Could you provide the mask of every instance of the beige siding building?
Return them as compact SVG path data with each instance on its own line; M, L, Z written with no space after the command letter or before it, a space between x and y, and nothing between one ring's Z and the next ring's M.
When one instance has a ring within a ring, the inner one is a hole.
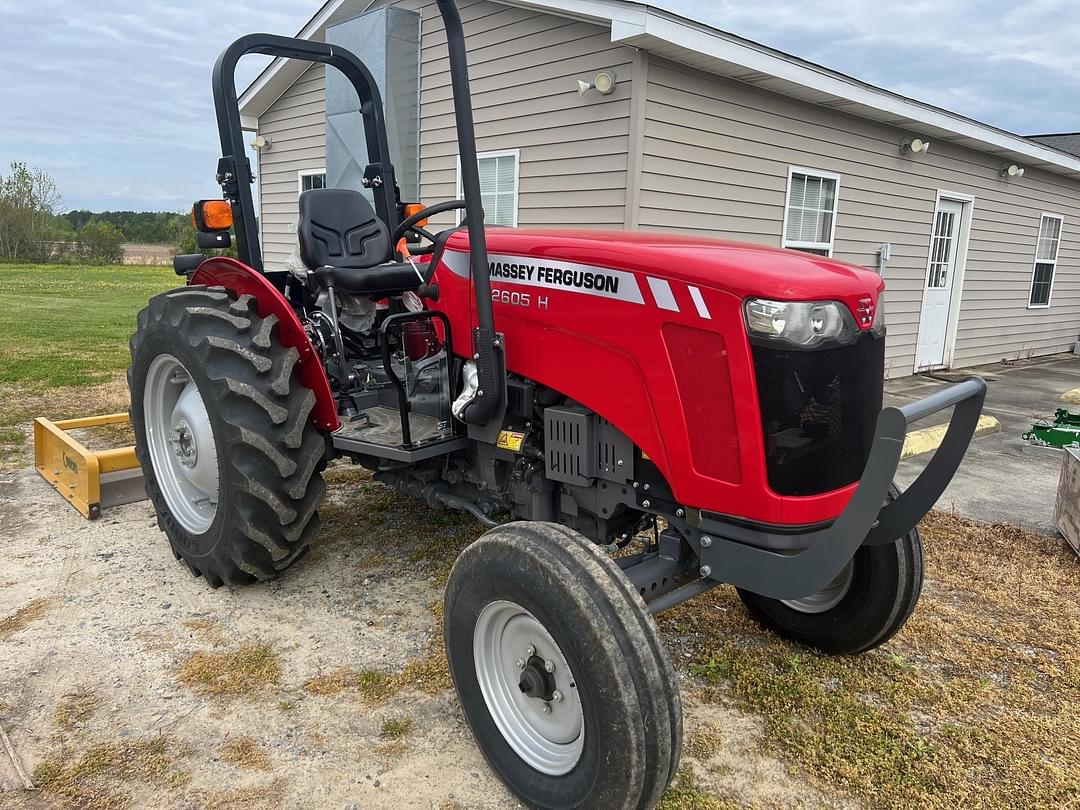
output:
M955 367L1068 351L1080 336L1080 157L872 86L698 23L626 0L462 0L487 219L501 225L679 231L811 251L879 270L887 280L888 374L895 377L928 368ZM325 97L323 67L274 62L240 98L245 125L268 139L257 166L263 248L268 268L281 265L294 247L298 193L326 181ZM458 196L458 159L444 34L434 1L329 0L299 34L317 40L335 23L390 5L420 14L419 139L420 200L431 203ZM611 93L578 89L602 73L615 75Z

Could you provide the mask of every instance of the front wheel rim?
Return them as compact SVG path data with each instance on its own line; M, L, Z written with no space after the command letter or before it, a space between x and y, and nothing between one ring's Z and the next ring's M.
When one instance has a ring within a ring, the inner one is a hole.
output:
M782 600L782 604L796 611L807 614L820 614L832 609L838 605L845 597L849 591L854 578L854 560L850 560L829 584L820 591L798 599Z
M146 440L154 475L172 517L190 534L199 535L208 531L214 520L219 496L219 473L214 436L204 401L191 375L179 360L169 354L161 354L152 361L146 375L143 400Z
M513 602L497 601L486 605L478 617L474 629L474 662L479 686L489 713L505 741L526 764L546 775L561 776L571 771L582 757L584 739L584 717L576 682L564 655L546 628L529 612Z

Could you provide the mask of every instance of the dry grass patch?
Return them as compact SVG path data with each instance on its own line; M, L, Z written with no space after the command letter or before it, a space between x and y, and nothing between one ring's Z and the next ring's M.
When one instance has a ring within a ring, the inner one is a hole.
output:
M696 774L690 765L683 764L658 806L656 810L739 810L744 806L727 799L707 794L699 785Z
M188 797L199 810L271 810L282 806L285 780L279 777L262 785L242 788L228 788L211 791L195 791Z
M100 698L90 691L80 689L75 692L64 696L58 705L54 713L54 721L58 728L64 731L71 731L84 725L94 713L100 703Z
M0 619L0 640L5 640L24 629L30 624L43 618L57 601L53 596L35 599L4 618Z
M1080 587L1080 561L1058 541L1011 527L985 525L942 514L931 514L923 523L928 579L918 610L901 633L885 647L857 657L827 658L782 641L756 628L730 589L720 589L662 616L661 625L698 651L694 671L713 700L730 700L764 717L766 747L832 787L846 790L876 807L1059 807L1080 804L1080 633L1080 613L1075 607Z
M220 759L226 763L242 769L268 771L272 770L272 764L270 758L252 737L245 736L227 738L222 744L220 750Z
M173 767L175 760L188 754L168 736L159 736L151 739L113 742L94 746L76 758L71 749L62 749L34 768L33 778L52 807L75 808L79 810L123 810L131 805L131 796L125 789L125 783L140 782L160 790L180 788L190 780L190 773Z
M684 738L683 752L687 755L702 761L708 760L722 750L724 737L723 730L718 726L712 723L705 723L689 731Z
M199 651L186 658L179 667L178 680L201 695L232 697L251 696L280 682L282 670L279 660L268 644L244 644L232 652L215 652Z
M395 741L400 740L408 736L412 731L413 726L412 719L407 716L402 717L388 718L382 723L380 734L381 739L389 741Z

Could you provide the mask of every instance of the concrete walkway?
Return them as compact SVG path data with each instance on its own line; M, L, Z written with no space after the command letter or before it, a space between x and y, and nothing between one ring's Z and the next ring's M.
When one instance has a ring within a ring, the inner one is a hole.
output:
M1069 390L1080 388L1080 356L1056 355L1049 358L1021 362L1007 366L1000 364L979 367L971 370L987 379L988 391L984 412L997 418L1002 426L1002 431L974 439L957 474L938 502L937 508L986 522L1006 522L1045 534L1057 535L1053 517L1062 453L1058 450L1029 445L1021 437L1039 417L1052 418L1055 410L1062 407L1080 408L1062 401L1062 395ZM950 383L923 375L886 381L886 404L899 405L925 396ZM902 461L897 477L899 486L906 487L919 473L931 456L921 455ZM949 421L951 409L914 426L920 428Z

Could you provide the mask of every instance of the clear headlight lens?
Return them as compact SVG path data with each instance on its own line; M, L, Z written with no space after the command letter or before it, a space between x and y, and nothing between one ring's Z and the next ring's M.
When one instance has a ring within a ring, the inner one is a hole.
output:
M848 342L856 337L859 330L849 309L843 303L832 301L788 302L751 298L744 305L747 328L752 335L780 341L801 347L811 347L825 341Z

